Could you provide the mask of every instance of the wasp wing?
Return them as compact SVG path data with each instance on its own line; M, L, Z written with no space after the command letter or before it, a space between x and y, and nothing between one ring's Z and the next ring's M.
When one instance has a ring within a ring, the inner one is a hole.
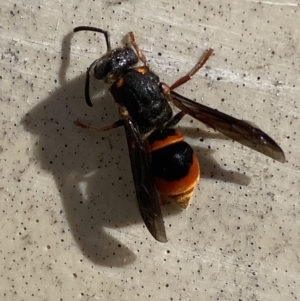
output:
M166 242L167 240L160 204L160 199L156 189L154 181L152 176L147 153L145 149L144 143L141 138L138 128L134 124L131 119L124 119L124 124L127 140L131 164L132 171L135 187L139 209L139 210L147 228L155 239L161 242Z
M208 126L220 132L226 136L236 141L261 153L283 163L285 162L285 157L284 153L277 143L270 137L256 126L245 121L237 119L219 111L208 107L184 97L172 90L170 96L170 101L185 113L193 117Z

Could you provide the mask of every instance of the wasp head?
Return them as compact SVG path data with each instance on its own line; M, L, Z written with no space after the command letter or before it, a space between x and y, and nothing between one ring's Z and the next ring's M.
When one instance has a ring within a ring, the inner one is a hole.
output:
M91 67L95 68L94 69L94 74L97 79L102 80L107 84L110 85L114 82L121 76L123 75L126 70L134 65L138 62L138 57L132 48L128 47L123 47L121 48L117 48L110 51L102 57L93 63Z

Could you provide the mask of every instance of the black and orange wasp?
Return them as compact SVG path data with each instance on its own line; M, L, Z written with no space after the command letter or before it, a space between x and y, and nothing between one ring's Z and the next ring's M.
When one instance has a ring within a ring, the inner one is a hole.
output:
M226 114L191 100L175 92L174 90L191 79L194 74L202 67L213 53L213 49L208 49L193 69L170 86L161 82L159 78L149 67L148 61L136 42L133 31L129 33L129 39L132 47L126 46L112 49L108 32L98 28L87 26L75 27L74 32L85 31L90 31L102 33L106 41L107 51L103 56L92 63L86 72L85 95L86 103L92 107L89 90L90 74L107 84L112 97L118 105L120 119L108 126L98 127L87 125L77 120L75 124L80 127L94 130L100 132L109 130L124 125L127 139L132 170L139 210L147 228L155 239L161 242L166 242L167 238L160 206L164 202L174 201L182 208L187 208L194 189L200 178L200 170L198 160L189 144L185 142L182 134L173 127L187 114L226 136L275 160L285 163L285 155L279 145L268 135L253 124L237 119ZM180 109L179 113L174 115L170 103ZM136 66L140 60L142 65Z

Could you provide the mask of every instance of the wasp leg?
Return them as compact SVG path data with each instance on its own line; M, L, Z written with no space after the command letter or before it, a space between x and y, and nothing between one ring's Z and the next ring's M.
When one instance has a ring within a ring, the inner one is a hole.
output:
M169 120L169 121L165 126L166 128L171 127L173 127L178 124L181 120L186 114L185 112L181 111L180 112L173 116L171 120Z
M88 125L83 123L78 120L77 120L73 123L77 126L81 127L85 129L91 130L99 132L108 131L110 130L124 125L124 121L122 120L118 120L112 124L107 126L100 127L96 127L91 125Z
M130 41L136 52L139 58L144 64L146 66L148 66L149 65L147 60L141 49L139 47L135 40L135 36L133 32L129 32L129 37Z
M209 48L211 49L207 49L199 61L190 72L186 75L177 80L177 81L170 86L170 90L172 90L180 86L190 80L195 73L200 69L201 69L212 54L213 53L213 49Z

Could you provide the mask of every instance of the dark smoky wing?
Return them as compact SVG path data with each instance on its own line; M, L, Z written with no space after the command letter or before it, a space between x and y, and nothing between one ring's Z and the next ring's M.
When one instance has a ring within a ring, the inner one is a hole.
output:
M255 150L280 162L285 162L285 157L284 153L277 143L270 137L256 126L245 121L237 119L219 111L198 103L182 96L171 90L170 101L184 112L210 127L220 132L226 136L242 144Z
M143 142L137 128L130 119L125 119L124 124L128 145L129 152L133 176L139 209L142 217L149 231L155 239L161 242L166 242L167 240L160 204L160 199L156 189L154 181L152 176L147 153Z

